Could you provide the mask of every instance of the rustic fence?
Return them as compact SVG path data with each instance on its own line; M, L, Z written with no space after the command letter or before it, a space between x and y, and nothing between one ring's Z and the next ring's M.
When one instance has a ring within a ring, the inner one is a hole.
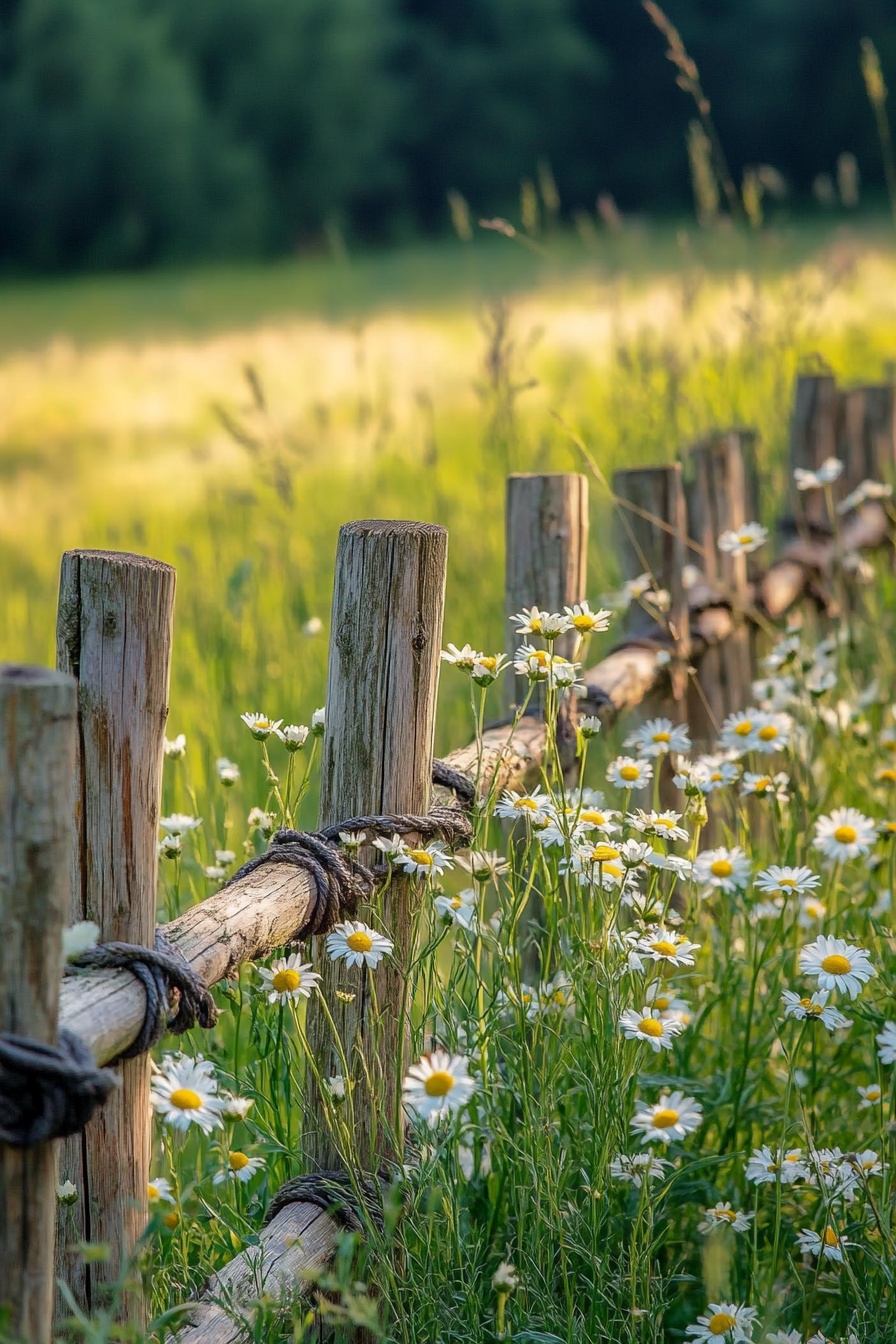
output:
M358 522L343 527L337 550L320 812L321 833L276 838L266 857L245 867L218 892L155 932L157 835L175 580L171 567L137 556L79 550L63 557L58 620L58 669L0 668L0 1062L0 1293L13 1339L49 1344L55 1283L60 1278L85 1311L121 1276L146 1222L150 1145L148 1048L177 1011L177 1026L214 1021L206 989L279 947L324 932L345 892L367 896L359 868L330 843L348 818L400 815L411 832L430 828L462 839L473 790L514 786L539 769L548 735L539 707L450 755L431 779L434 715L447 556L446 531L422 523ZM710 740L726 714L750 702L755 634L806 597L830 615L844 599L843 562L851 553L892 544L893 515L886 499L848 500L862 481L896 475L896 409L891 385L840 392L828 375L797 380L789 466L814 471L831 455L846 463L835 490L846 506L833 529L814 494L793 493L782 517L776 559L760 573L747 557L720 554L717 537L759 516L755 435L739 429L712 435L671 465L618 472L613 480L617 552L624 576L669 595L658 607L633 603L620 642L585 675L585 695L565 708L558 735L572 752L576 714L594 714L606 723L641 705L690 721L696 740ZM175 1334L182 1344L225 1344L240 1338L239 1311L264 1279L267 1293L294 1292L306 1274L326 1265L337 1239L341 1155L321 1117L326 1104L311 1084L305 1102L305 1180L292 1184L253 1245L214 1277ZM388 919L397 953L377 970L377 1031L366 999L333 1003L339 1040L310 1001L309 1038L324 1077L347 1060L359 1087L357 1149L369 1174L401 1158L403 1127L400 1094L408 1053L407 966L415 889L408 878L390 883ZM588 518L587 479L574 475L511 476L507 494L506 610L508 618L525 604L555 609L584 601ZM97 921L103 945L90 965L60 981L62 927L83 918ZM80 1192L54 1257L55 1186L67 1178ZM135 1288L121 1298L121 1317L135 1327L145 1322L145 1305ZM73 1246L105 1242L108 1258L87 1263ZM319 955L326 995L329 962Z

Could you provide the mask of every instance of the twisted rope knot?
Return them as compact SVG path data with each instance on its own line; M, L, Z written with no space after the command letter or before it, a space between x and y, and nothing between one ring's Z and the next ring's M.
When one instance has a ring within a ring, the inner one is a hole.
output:
M343 1171L327 1171L297 1177L282 1184L269 1206L262 1225L267 1226L275 1216L291 1203L301 1203L313 1205L330 1215L343 1228L350 1231L362 1233L366 1230L363 1214L382 1232L384 1228L381 1192L375 1181L361 1177L353 1178Z
M65 975L76 974L80 971L103 969L129 970L143 985L146 996L146 1011L137 1039L117 1058L126 1059L148 1052L166 1032L182 1034L197 1025L210 1029L217 1020L218 1013L212 996L180 951L165 935L162 929L156 929L153 949L122 942L108 942L86 950L66 964Z
M472 824L467 812L457 805L434 808L424 816L405 814L356 816L314 832L302 832L283 827L273 834L267 851L247 861L224 885L223 890L262 868L275 864L286 864L307 872L312 884L312 899L304 922L287 941L295 944L330 930L346 915L353 916L360 903L370 899L378 881L388 873L388 866L368 867L339 847L340 835L366 833L367 837L389 839L393 836L418 835L423 840L438 840L452 848L469 846L473 838ZM468 777L436 760L433 764L433 781L452 789L467 806L475 800L475 790Z
M81 1130L118 1084L118 1079L111 1070L97 1068L89 1048L75 1033L61 1027L57 1046L53 1047L12 1033L0 1033L0 1142L21 1148L68 1136Z

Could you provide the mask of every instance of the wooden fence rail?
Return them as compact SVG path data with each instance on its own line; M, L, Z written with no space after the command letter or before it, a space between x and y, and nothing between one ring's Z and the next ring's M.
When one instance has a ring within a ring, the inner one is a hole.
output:
M751 521L758 513L753 438L747 431L730 431L698 444L682 465L618 473L615 482L622 521L619 548L627 578L647 570L669 593L668 610L657 619L630 622L616 647L584 674L586 689L577 709L608 722L636 708L672 704L675 714L699 718L692 689L698 677L705 735L750 695L752 624L777 619L805 596L832 609L834 574L846 554L892 542L892 510L879 499L863 502L831 529L814 496L793 498L793 525L774 562L763 572L717 554L718 532ZM151 943L161 751L166 708L174 571L142 558L79 551L65 558L60 603L60 666L79 676L80 785L60 803L75 844L73 915L98 919L102 938ZM363 813L427 810L445 563L445 532L428 524L350 523L341 534L332 626L322 821ZM143 1225L149 1137L145 1057L124 1064L124 1085L115 1102L70 1145L64 1173L83 1190L82 1237L113 1243L114 1259L103 1271L64 1266L77 1301L90 1307L95 1283L117 1273ZM307 873L288 864L266 864L245 873L165 926L166 935L208 987L291 941L307 921L317 894ZM557 608L583 600L588 483L580 476L512 477L508 484L508 615L532 603ZM355 1083L374 1076L378 1098L359 1098L367 1170L400 1158L402 1121L399 1089L407 1061L407 988L401 970L412 919L412 886L399 880L390 888L387 923L399 946L396 964L378 969L379 1024L363 999L338 1011L343 1055L359 1063ZM239 1304L251 1297L262 1277L280 1292L326 1262L338 1229L326 1213L298 1202L281 1210L252 1247L219 1273L176 1337L188 1344L224 1344L240 1337ZM792 465L816 471L828 453L841 452L847 465L837 498L871 474L890 478L896 470L893 389L870 387L842 394L826 376L798 382L791 440ZM144 988L130 972L103 970L66 977L59 993L58 1022L85 1041L99 1064L118 1058L137 1038L147 1009ZM541 766L548 732L537 712L488 730L482 739L452 753L447 762L484 789L516 786ZM36 1344L48 1339L49 1261L0 1233L0 1260L16 1321L27 1322ZM35 1039L53 1039L56 994L34 1001L12 971L13 998L0 994L0 1029L25 1025ZM47 1188L47 1154L0 1149L0 1195L32 1173ZM336 1067L328 1028L311 1009L309 1023L315 1062L326 1078ZM338 1166L340 1155L327 1135L308 1127L306 1161L314 1168ZM22 917L0 860L0 932ZM135 1294L123 1304L123 1318L139 1327L144 1308ZM12 771L4 779L3 807L27 784ZM331 989L340 972L318 955ZM16 698L0 677L0 706ZM436 788L432 802L443 805L448 795ZM315 1114L313 1087L305 1109ZM686 587L685 564L696 572Z

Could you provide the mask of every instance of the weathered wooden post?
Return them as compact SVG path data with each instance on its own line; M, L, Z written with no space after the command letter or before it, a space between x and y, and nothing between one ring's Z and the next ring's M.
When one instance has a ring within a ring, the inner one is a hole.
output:
M73 678L40 667L0 667L0 1029L49 1045L56 1045L63 926L67 922L70 897L72 828L71 805L75 775L77 736L77 692ZM0 1314L9 1311L5 1324L10 1338L34 1344L50 1344L52 1325L56 1204L56 1143L51 1141L21 1149L0 1144Z
M93 920L99 925L101 941L120 941L152 947L156 920L157 844L176 571L147 557L111 552L82 550L63 555L57 626L57 666L77 676L79 688L80 780L77 796L72 882L72 920ZM117 1282L147 1221L146 1193L151 1147L149 1060L144 1056L121 1061L121 1088L81 1134L65 1142L60 1175L76 1183L82 1196L74 1207L78 1240L107 1245L110 1258L87 1263L60 1245L60 1274L85 1310L96 1304L98 1287ZM139 1324L144 1314L139 1294L129 1293L122 1302L121 1316Z
M801 492L796 489L792 477L793 469L817 470L827 458L837 457L840 445L842 405L834 376L825 374L801 374L796 381L789 442L791 475L789 490L797 526L802 529L816 529L826 535L830 529L824 493L819 490ZM842 493L842 487L838 482L837 493Z
M581 603L586 597L588 526L588 481L584 475L573 473L537 475L515 474L507 477L505 524L505 647L510 658L523 640L511 618L525 607L537 606L552 612L562 612L565 607ZM571 658L577 638L570 633L557 639L554 649L563 656ZM509 701L515 698L514 677L505 678Z
M891 384L860 386L842 393L837 456L843 460L845 467L844 475L845 491L850 492L867 479L889 483L896 467L896 388Z
M326 826L356 815L422 814L429 808L434 734L435 699L440 655L448 535L442 527L414 522L362 521L344 525L339 534L332 613L326 725L321 772L320 822ZM407 986L417 882L393 873L379 914L395 949L374 971L328 960L324 939L316 939L313 960L322 977L319 989L333 1017L350 1068L357 1160L362 1171L376 1172L382 1163L402 1160L401 1084L409 1062ZM324 1116L325 1108L312 1087L304 1151L312 1170L340 1169L344 1161L325 1125L310 1118ZM312 1053L324 1080L343 1073L339 1049L326 1015L313 997L309 1002L308 1031ZM379 851L361 850L371 862Z
M689 691L688 716L694 742L706 745L714 738L723 719L732 712L746 707L750 702L753 674L752 632L741 614L749 602L751 577L754 566L749 556L726 554L719 550L718 540L723 531L735 531L758 517L758 479L755 462L755 434L748 430L732 430L712 437L692 449L685 459L688 535L703 550L695 559L709 591L731 602L736 624L726 640L705 652Z

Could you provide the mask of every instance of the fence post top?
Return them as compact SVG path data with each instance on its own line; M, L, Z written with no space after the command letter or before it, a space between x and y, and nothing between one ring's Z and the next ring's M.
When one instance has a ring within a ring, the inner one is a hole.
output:
M349 536L353 535L364 536L368 535L438 537L447 537L447 529L441 525L412 520L367 519L348 522L340 526L340 535Z
M571 479L587 480L586 476L579 472L547 472L543 473L519 472L508 473L507 481L516 481L528 480L537 481L563 481Z
M93 561L130 568L140 568L165 573L175 574L174 567L165 562L140 554L110 550L77 548L65 551L62 557L62 566L73 560L84 561Z
M38 665L0 663L0 682L25 689L56 686L76 686L75 678L68 674Z

